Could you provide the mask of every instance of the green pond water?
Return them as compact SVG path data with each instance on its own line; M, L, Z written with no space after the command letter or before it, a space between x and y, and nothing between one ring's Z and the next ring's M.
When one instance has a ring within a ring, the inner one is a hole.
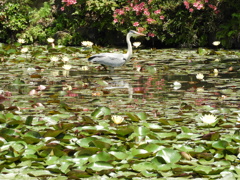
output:
M69 47L63 47L54 49L43 46L38 47L30 46L27 53L20 53L20 46L14 47L4 47L2 51L0 73L0 146L0 162L1 178L50 179L77 179L81 178L94 179L197 179L235 179L240 178L240 151L239 147L240 139L240 58L238 50L211 50L203 48L195 49L134 49L134 56L127 64L110 73L94 64L87 62L87 58L92 54L103 52L125 52L120 49ZM201 120L202 116L212 114L218 120L213 124L204 124ZM113 115L123 116L124 120L121 124L115 124L112 120ZM70 70L63 69L63 64L72 65ZM63 57L69 57L69 62L62 63ZM53 56L60 60L54 62L50 61ZM196 74L202 74L204 79L198 79Z

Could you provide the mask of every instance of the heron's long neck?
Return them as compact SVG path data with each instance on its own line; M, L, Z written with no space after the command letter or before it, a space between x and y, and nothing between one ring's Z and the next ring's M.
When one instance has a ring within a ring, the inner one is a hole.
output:
M128 49L126 56L126 61L128 61L132 56L132 45L130 39L131 38L130 34L127 34L126 38Z

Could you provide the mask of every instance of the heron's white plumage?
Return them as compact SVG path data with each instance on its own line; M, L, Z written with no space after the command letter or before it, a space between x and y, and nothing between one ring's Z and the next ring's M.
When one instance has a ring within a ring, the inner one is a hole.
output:
M128 46L128 50L126 54L112 53L103 53L94 55L89 58L88 61L98 63L103 65L108 66L112 69L115 67L121 66L124 64L131 58L132 54L132 45L130 41L130 38L133 36L145 36L144 34L131 30L130 30L126 37L127 44Z

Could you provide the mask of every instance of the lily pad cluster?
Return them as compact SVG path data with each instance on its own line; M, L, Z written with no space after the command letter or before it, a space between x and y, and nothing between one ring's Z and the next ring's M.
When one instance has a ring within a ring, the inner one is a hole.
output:
M128 64L116 70L113 75L93 64L87 63L87 57L91 54L99 52L116 51L124 52L120 49L109 49L97 47L77 47L27 46L28 52L21 52L22 44L2 45L0 80L1 85L0 94L0 163L1 179L89 179L222 179L234 180L240 178L240 113L238 100L240 95L239 66L239 57L237 51L214 50L197 50L173 49L151 50L135 49L132 61ZM68 56L68 61L50 61L54 55L61 59ZM73 66L68 70L61 67L65 64ZM195 76L200 73L205 77L201 80Z

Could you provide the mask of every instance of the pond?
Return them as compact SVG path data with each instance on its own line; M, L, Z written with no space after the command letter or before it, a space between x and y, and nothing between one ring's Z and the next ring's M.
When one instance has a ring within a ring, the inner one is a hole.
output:
M77 179L81 178L92 179L198 179L235 179L240 178L240 151L239 147L240 139L240 72L240 55L238 50L208 49L204 48L194 49L134 49L134 56L130 62L110 73L96 64L89 63L87 59L90 55L101 52L125 52L121 49L70 47L27 46L27 51L20 51L24 48L20 44L13 46L2 46L0 77L0 111L0 129L1 178L42 179ZM215 122L207 124L206 118Z

